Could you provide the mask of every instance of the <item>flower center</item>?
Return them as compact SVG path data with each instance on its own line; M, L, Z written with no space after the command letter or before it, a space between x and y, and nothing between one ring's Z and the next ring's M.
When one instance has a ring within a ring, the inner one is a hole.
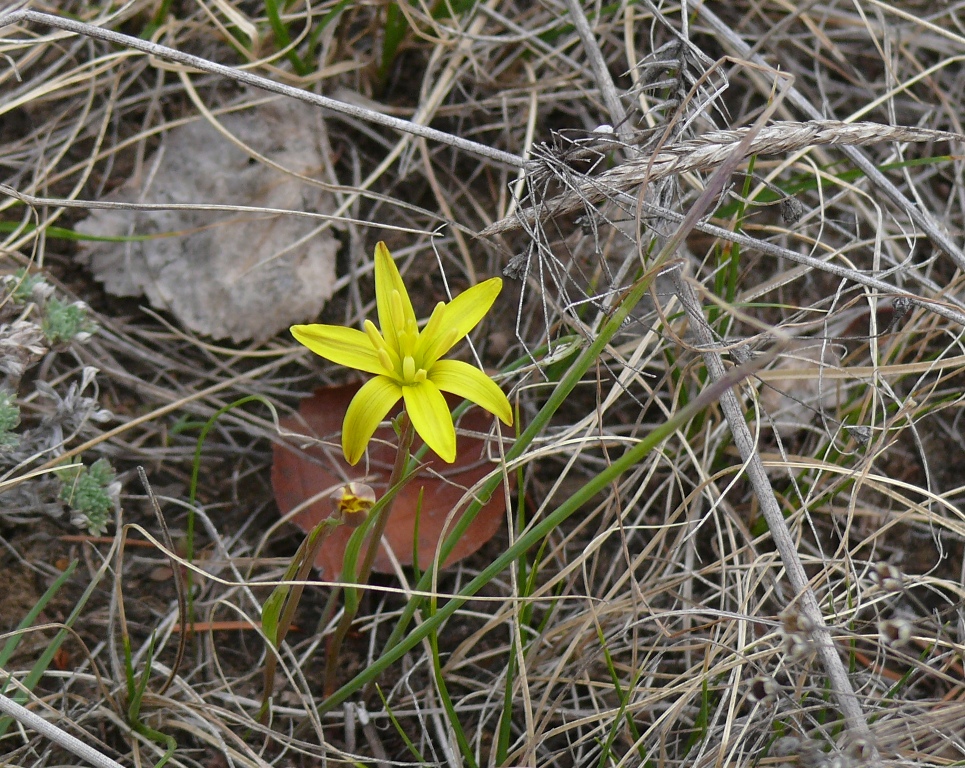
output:
M407 355L403 358L402 365L402 370L403 386L408 385L421 383L427 380L427 371L422 368L417 368L414 359L411 355Z

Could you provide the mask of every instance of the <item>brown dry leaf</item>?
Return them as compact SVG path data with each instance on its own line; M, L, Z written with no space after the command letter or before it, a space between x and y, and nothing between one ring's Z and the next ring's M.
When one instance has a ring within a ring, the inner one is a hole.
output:
M423 495L419 521L418 566L425 569L434 558L438 543L451 528L455 521L446 526L447 518L469 488L493 470L493 464L487 457L485 440L457 432L457 461L449 466L430 451L426 456L423 469L401 490L396 498L373 569L384 574L394 572L385 545L386 540L401 565L413 565L413 541L420 491ZM275 444L272 478L276 501L283 516L312 496L322 493L320 499L296 515L292 521L306 533L332 512L332 504L327 492L349 481L364 481L374 488L378 497L384 493L395 457L397 439L391 427L381 427L368 447L370 475L365 475L365 461L353 468L346 462L339 448L314 446L300 453L279 444ZM343 416L359 385L349 384L318 389L313 396L302 401L298 416L282 420L282 426L288 430L323 439L338 447ZM497 491L483 507L443 565L448 566L473 553L493 536L499 528L505 513L505 495ZM315 563L325 578L334 580L341 572L344 549L353 531L349 526L340 526L323 544ZM460 429L486 434L492 427L494 417L474 406L459 421ZM412 451L422 447L417 437Z
M314 319L334 290L337 242L329 229L319 232L319 220L285 213L208 211L192 208L175 210L95 210L76 227L79 232L99 236L158 235L149 239L129 242L84 242L79 255L109 292L122 296L146 295L153 307L169 311L188 329L217 338L264 341L293 324ZM268 208L285 211L324 213L334 208L330 194L297 176L317 178L324 163L318 137L321 128L319 110L293 100L277 100L221 116L219 122L236 140L288 172L270 166L221 134L202 118L167 132L160 150L146 161L144 172L128 180L108 198L117 202L192 205L231 205Z

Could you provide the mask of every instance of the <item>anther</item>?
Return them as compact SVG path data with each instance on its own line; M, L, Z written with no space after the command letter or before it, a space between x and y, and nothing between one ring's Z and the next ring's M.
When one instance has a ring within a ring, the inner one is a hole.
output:
M394 372L394 369L391 358L387 351L380 347L377 352L380 363L387 371Z
M383 350L385 346L385 342L379 331L375 325L371 320L366 319L363 324L364 329L375 350Z

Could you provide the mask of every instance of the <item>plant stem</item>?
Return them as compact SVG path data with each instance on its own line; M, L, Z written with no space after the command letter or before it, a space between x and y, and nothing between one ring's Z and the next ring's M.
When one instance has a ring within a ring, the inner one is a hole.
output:
M276 652L271 654L270 648L266 658L264 676L264 692L258 720L264 724L268 721L269 708L281 646L289 631L297 608L304 590L305 582L308 578L318 552L322 544L341 523L341 519L336 519L330 516L315 526L303 542L293 559L288 571L285 575L285 581L292 579L295 583L290 587L276 625L274 637L268 637ZM291 566L296 566L293 574Z
M387 491L394 488L404 478L408 464L410 449L413 441L415 432L407 413L403 411L400 417L400 435L396 458L387 486ZM383 511L376 523L363 561L357 575L357 583L367 583L384 532L395 501L394 497Z
M358 600L351 601L346 600L345 609L334 632L327 642L324 690L326 697L335 691L337 663L341 647L358 611ZM395 499L394 493L387 505L381 510L370 535L364 558L356 573L346 574L343 567L342 580L358 584L367 584ZM408 467L411 445L414 438L414 429L407 415L404 411L400 417L400 435L396 458L385 492L390 494L404 478Z

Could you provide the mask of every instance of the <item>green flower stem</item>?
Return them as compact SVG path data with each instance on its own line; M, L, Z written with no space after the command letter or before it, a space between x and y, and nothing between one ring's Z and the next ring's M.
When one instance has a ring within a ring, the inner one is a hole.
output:
M370 540L360 567L356 574L346 574L344 563L342 579L361 585L367 584L398 491L404 481L412 475L407 471L415 430L404 410L400 418L400 433L396 459L387 486L386 493L391 495L386 506L376 513L378 517L373 527ZM329 639L326 648L326 657L324 690L326 697L335 690L335 681L341 647L358 611L358 600L345 600L345 608L333 635Z
M400 417L400 435L396 459L386 488L394 488L402 481L406 474L411 448L415 433L412 423L404 410ZM357 583L367 583L383 535L396 497L394 495L389 504L381 513L377 521L364 559L357 575Z

